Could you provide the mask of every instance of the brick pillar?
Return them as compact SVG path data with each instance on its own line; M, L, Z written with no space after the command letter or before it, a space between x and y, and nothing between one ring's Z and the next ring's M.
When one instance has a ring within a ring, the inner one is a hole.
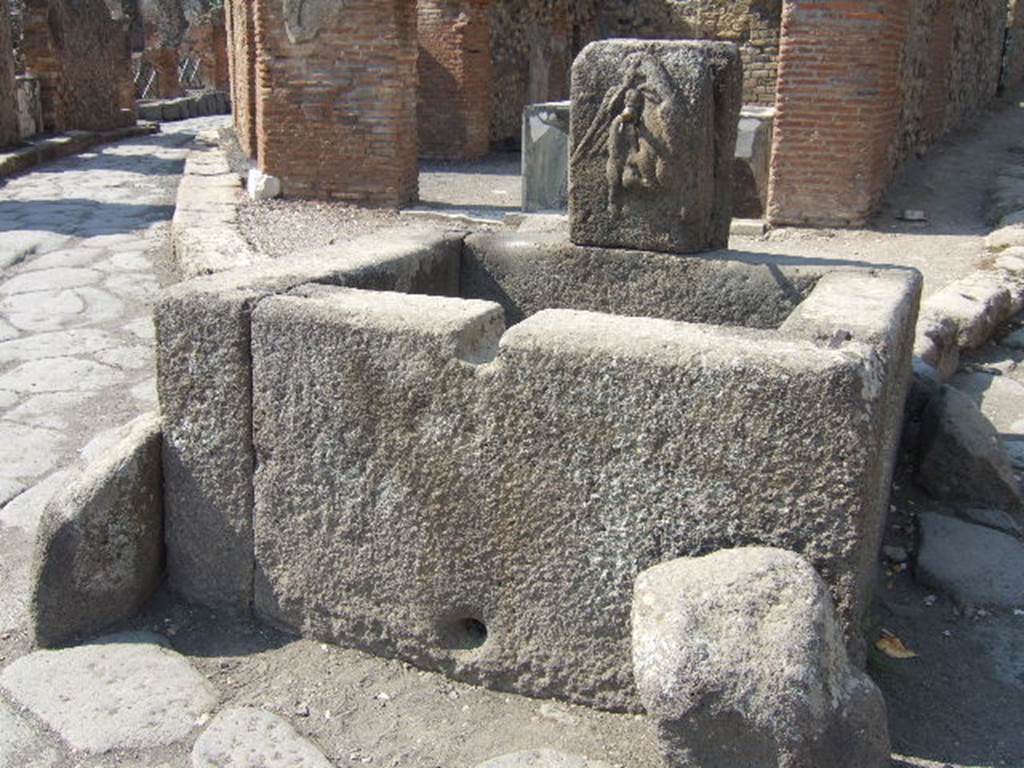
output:
M930 142L939 138L945 133L946 117L946 109L949 99L952 53L954 38L954 26L953 22L954 0L938 0L933 20L928 52L928 79L922 112L922 128L926 140Z
M0 0L0 148L16 143L20 137L17 113L15 72L15 68L12 50L12 41L8 0Z
M416 199L418 182L416 101L417 79L417 24L415 0L348 0L344 5L327 0L255 0L255 31L257 55L257 136L259 169L281 179L285 195L336 199L359 203L400 206Z
M486 154L490 145L491 100L493 81L491 57L491 31L488 13L489 0L418 0L419 77L418 98L420 156L451 159L476 159Z
M163 47L148 49L145 54L145 58L153 67L157 74L157 87L155 97L163 99L181 97L184 92L179 80L178 70L179 64L178 51L174 48Z
M900 74L902 52L907 33L908 10L905 0L786 0L783 13L776 120L767 218L774 224L847 225L862 222L874 209L891 178L901 105Z
M256 42L254 32L253 6L251 0L229 0L225 5L228 34L228 56L231 80L231 99L235 129L242 150L249 157L255 159L257 151L256 128Z

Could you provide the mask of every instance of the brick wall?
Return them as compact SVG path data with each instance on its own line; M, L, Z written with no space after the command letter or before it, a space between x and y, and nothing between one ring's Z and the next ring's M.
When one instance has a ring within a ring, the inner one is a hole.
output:
M20 137L17 115L15 69L8 0L0 0L0 148L16 143Z
M906 0L786 0L783 16L777 99L777 111L767 218L774 224L842 225L861 222L871 213L891 179L902 107L901 73L910 12Z
M179 52L181 58L190 57L198 59L200 63L199 75L204 86L229 91L229 67L227 59L227 37L225 9L221 8L197 16L190 24Z
M418 47L415 0L349 0L341 5L332 0L305 0L305 8L296 0L255 0L255 25L257 88L256 130L258 163L262 171L281 178L285 195L332 198L353 202L397 206L413 201L417 196L418 177L416 104ZM286 10L294 9L286 27Z
M418 110L420 154L425 157L442 158L477 158L486 154L490 145L491 127L492 79L490 26L487 11L489 0L418 0L418 33L419 47L418 70Z
M104 130L131 124L135 121L129 37L124 23L113 20L103 0L27 0L22 47L27 70L40 78L44 128L47 132L59 132L71 129Z
M254 27L253 6L251 0L228 0L225 4L228 45L228 57L231 86L230 90L234 123L241 149L251 158L256 158L257 149L256 132L256 76L255 61L256 57Z

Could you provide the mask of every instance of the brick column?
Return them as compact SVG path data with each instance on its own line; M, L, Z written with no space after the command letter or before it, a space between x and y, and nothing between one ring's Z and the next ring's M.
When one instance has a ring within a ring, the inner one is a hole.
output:
M418 0L419 77L418 106L420 154L425 157L457 159L475 159L487 154L490 144L491 98L493 87L491 55L491 30L488 15L489 0Z
M901 105L900 63L907 32L908 9L905 0L786 0L783 15L775 132L767 218L774 224L841 226L862 222L871 214L891 178Z
M329 0L305 1L255 0L255 31L257 55L257 142L260 169L281 179L285 195L336 199L359 203L400 206L416 199L418 182L416 99L417 81L417 21L415 0L350 0L342 5Z
M15 73L15 68L13 56L8 0L0 0L0 148L16 143L20 137L17 113Z

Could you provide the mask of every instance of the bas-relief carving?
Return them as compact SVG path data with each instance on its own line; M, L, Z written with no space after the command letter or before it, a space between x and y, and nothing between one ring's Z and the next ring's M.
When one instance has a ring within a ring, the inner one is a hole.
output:
M283 8L286 32L290 42L294 44L307 42L315 38L324 27L329 25L337 19L343 9L344 4L343 0L283 0Z
M635 191L656 189L665 185L674 152L672 132L678 107L677 92L666 69L652 54L635 52L626 58L622 81L607 91L600 108L584 137L573 153L573 162L589 157L607 153L608 212L615 217L620 216L629 194ZM685 209L679 213L685 218Z

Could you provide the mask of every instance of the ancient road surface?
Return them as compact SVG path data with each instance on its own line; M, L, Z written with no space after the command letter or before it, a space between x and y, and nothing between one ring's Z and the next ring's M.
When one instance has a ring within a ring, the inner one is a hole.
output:
M169 219L173 216L175 188L191 141L198 130L225 121L220 116L167 125L161 134L96 147L92 152L51 163L0 184L0 585L0 636L23 629L25 570L35 527L45 499L65 480L65 472L88 442L98 434L156 406L149 308L166 268Z

